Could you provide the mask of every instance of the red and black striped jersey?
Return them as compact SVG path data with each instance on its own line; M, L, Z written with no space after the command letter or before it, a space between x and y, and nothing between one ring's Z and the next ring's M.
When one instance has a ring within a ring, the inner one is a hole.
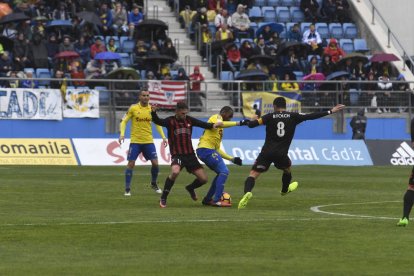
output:
M186 116L185 120L178 120L175 115L168 117L164 119L159 118L156 112L151 112L152 119L155 124L163 126L167 128L168 134L168 138L170 150L171 155L193 154L194 152L191 139L192 137L192 130L193 126L200 127L206 129L212 129L214 124L201 121L197 119L190 116Z

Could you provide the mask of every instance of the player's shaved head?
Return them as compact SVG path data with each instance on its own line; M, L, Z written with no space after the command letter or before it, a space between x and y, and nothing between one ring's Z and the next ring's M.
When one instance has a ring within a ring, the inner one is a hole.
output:
M228 121L232 119L233 117L234 112L232 108L229 106L224 106L220 111L220 115L221 115L224 121Z
M179 110L188 109L188 105L184 102L178 102L176 106L176 110Z
M273 104L276 108L284 108L285 110L286 106L286 101L284 97L278 97L274 99Z

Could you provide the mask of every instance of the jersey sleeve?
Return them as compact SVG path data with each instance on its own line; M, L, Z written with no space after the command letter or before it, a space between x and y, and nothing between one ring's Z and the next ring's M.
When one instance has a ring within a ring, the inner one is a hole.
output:
M316 112L307 114L297 113L297 123L299 123L308 120L314 120L331 114L331 112L329 111L324 111L322 112Z
M156 124L156 129L157 131L160 135L162 139L166 139L163 129L161 126Z
M131 108L129 108L127 112L122 119L120 125L120 136L124 136L125 135L125 131L127 123L130 119L132 116Z
M190 116L187 116L187 118L191 121L192 125L202 128L207 129L212 129L214 124L215 123L209 123L202 121Z
M156 125L167 127L168 125L168 121L167 119L163 119L159 118L156 112L151 112L152 120Z
M218 150L217 148L217 151L220 155L221 157L227 160L231 161L233 158L233 157L229 155L219 148Z

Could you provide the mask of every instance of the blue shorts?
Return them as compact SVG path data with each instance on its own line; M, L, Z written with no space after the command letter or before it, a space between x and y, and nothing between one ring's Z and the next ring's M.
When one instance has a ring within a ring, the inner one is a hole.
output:
M206 164L209 168L217 173L217 174L222 173L228 174L228 169L223 159L217 151L212 149L204 148L199 148L196 150L198 158Z
M129 161L133 160L134 162L138 157L140 153L142 153L146 160L152 160L157 159L157 154L156 149L154 143L148 144L143 144L131 143L129 147L129 149L127 159Z

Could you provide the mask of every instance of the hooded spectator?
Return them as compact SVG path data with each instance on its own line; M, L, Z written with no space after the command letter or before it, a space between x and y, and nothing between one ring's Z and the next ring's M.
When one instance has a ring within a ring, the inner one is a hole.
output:
M325 47L324 52L325 55L327 55L331 56L331 59L333 63L337 63L338 61L344 57L345 57L346 53L340 48L336 39L335 38L331 38L327 47Z

